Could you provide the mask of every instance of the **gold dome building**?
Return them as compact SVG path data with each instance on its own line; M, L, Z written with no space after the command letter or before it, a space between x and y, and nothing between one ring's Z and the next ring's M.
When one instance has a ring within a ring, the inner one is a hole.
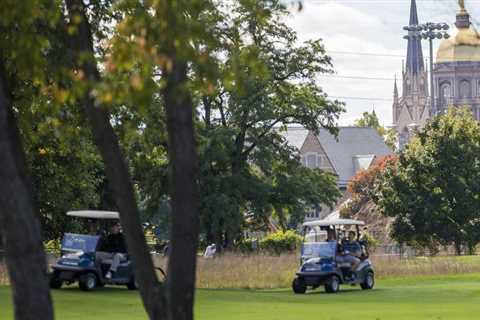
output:
M477 120L480 120L480 35L471 24L469 14L465 9L463 1L460 1L460 11L457 15L455 25L457 29L457 33L451 38L443 40L440 45L438 50L433 74L435 89L435 99L438 112L443 113L449 106L470 106Z

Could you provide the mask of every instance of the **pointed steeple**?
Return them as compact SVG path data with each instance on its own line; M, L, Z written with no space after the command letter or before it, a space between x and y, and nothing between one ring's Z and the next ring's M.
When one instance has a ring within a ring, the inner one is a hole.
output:
M412 25L418 25L419 22L418 17L416 2L416 0L411 0L410 17L409 24Z
M399 106L399 96L398 94L397 79L395 74L394 85L394 93L392 110L393 112L393 123L396 124L398 120Z
M421 38L409 37L408 42L407 56L406 71L413 74L417 74L423 71L424 69L423 55L421 43ZM409 25L418 25L419 23L416 2L416 0L411 0L410 17Z
M399 96L398 92L397 81L396 75L395 74L394 85L394 99L395 101L398 100L398 96Z

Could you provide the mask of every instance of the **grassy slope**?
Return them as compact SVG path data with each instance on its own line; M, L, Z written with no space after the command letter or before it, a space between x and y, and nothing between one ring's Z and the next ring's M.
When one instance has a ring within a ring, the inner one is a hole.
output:
M480 313L480 274L442 277L424 277L382 280L373 291L362 291L357 288L343 287L341 293L333 295L324 294L322 290L316 290L306 295L293 295L290 290L261 290L257 291L237 290L219 290L207 289L199 290L197 296L197 319L202 320L230 319L255 320L295 320L313 317L320 320L335 319L413 319L473 319ZM138 295L122 288L108 288L91 293L80 292L76 287L55 292L54 296L57 319L66 320L81 319L124 320L146 319ZM12 319L8 288L2 287L0 291L0 319Z

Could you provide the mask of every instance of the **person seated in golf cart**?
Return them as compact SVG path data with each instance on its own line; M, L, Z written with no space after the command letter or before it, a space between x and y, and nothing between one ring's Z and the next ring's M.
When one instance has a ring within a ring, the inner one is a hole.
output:
M127 260L127 250L125 242L123 235L120 231L121 226L119 222L117 222L112 225L111 229L111 233L106 237L101 239L96 255L97 262L100 264L108 261L106 260L111 260L111 264L109 269L105 276L106 279L112 279L112 273L118 272L116 271L121 262Z
M336 241L336 237L335 230L330 228L329 228L327 230L327 242L332 242Z
M362 254L362 247L355 238L355 231L350 231L347 238L343 240L341 244L338 245L338 254L336 259L339 264L347 263L351 265L352 270L355 270L361 262L360 258Z
M353 231L349 231L348 236L343 242L344 248L350 252L350 253L358 258L362 257L363 249L361 244L356 237L356 233Z

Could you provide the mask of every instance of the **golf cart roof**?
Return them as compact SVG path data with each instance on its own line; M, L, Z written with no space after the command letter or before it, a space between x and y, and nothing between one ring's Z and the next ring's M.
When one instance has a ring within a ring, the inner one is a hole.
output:
M364 225L366 224L362 221L350 219L332 219L330 220L318 220L306 222L302 225L305 226L311 227L320 226L327 226L348 225Z
M111 211L89 210L83 210L79 211L71 211L67 212L67 216L71 216L84 218L99 219L119 219L119 213L117 212Z

